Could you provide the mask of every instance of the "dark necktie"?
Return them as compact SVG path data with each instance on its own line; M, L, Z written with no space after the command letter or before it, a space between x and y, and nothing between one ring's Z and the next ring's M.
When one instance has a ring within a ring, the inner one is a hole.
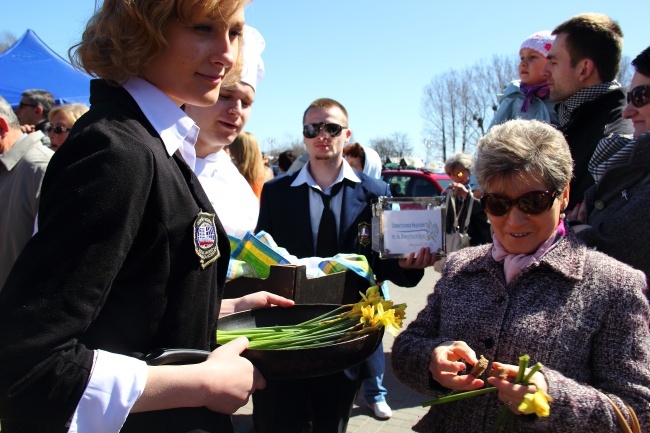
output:
M331 200L340 190L344 182L340 182L331 188L331 195L327 195L318 189L314 189L321 197L324 206L319 225L316 246L316 257L332 257L338 253L338 233L336 227L336 222L334 213L331 208Z

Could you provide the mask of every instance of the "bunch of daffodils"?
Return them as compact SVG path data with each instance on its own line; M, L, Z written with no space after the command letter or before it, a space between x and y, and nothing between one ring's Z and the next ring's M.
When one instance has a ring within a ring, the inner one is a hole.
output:
M344 305L316 318L296 325L253 328L227 331L217 330L217 344L224 344L241 336L246 336L249 340L249 349L283 349L317 347L346 341L371 332L378 332L380 328L385 328L394 335L401 329L405 314L406 304L393 305L392 301L383 300L378 286L372 286L364 294L360 292L362 300L355 304Z
M533 393L529 393L524 396L524 399L517 408L520 413L527 414L535 414L539 417L548 417L550 413L550 403L552 399L549 395L540 389ZM529 355L524 355L519 358L519 368L514 383L528 386L534 384L531 380L534 374L542 368L542 364L538 362L527 372L526 371L530 359ZM493 392L498 389L492 386L476 390L456 393L427 402L422 405L423 407L442 404ZM501 432L505 430L512 431L514 428L514 413L504 406L501 410L498 416L494 431Z

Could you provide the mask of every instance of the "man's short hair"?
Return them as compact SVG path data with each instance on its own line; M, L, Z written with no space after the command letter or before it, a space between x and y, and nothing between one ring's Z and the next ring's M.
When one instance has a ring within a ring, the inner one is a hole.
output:
M566 34L566 45L571 58L571 63L573 67L581 60L588 58L593 61L600 77L605 82L615 80L620 67L623 41L623 33L618 23L604 14L592 13L586 13L575 16L556 27L553 31L553 35Z
M43 108L43 117L47 118L49 111L54 107L55 103L53 95L49 92L45 90L37 89L30 89L23 92L21 96L24 98L28 99L30 103L35 104Z
M637 72L647 77L650 77L650 47L648 47L639 54L631 63Z
M309 111L314 108L328 109L334 107L338 107L344 114L347 121L348 119L348 115L347 111L343 105L337 101L329 98L319 98L312 102L307 108L304 113L303 118L303 124L305 121L305 119L308 112ZM341 125L346 127L349 125Z

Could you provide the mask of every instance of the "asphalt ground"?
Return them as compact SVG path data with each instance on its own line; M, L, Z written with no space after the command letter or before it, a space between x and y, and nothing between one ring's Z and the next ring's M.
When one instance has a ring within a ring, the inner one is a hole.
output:
M365 401L361 395L356 400L348 426L347 433L403 433L412 432L411 428L428 411L420 405L431 398L412 391L400 383L393 374L391 366L391 353L394 337L386 332L383 339L386 362L386 368L383 385L388 389L387 401L393 412L393 416L387 420L382 420L375 418L371 410L367 408ZM395 303L407 303L407 315L404 326L408 324L426 304L426 298L433 290L434 285L441 275L432 268L426 268L424 277L416 287L410 288L402 288L389 282L389 287L391 298ZM236 433L254 433L252 422L252 398L248 404L239 409L232 417Z

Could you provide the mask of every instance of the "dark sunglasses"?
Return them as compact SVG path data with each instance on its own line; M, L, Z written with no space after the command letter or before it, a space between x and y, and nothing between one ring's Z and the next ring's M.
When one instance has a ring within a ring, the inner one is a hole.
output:
M650 102L650 85L642 85L636 87L627 93L627 103L632 103L633 107L640 108L646 105Z
M340 135L343 129L347 128L346 126L342 126L334 123L326 123L322 122L320 123L316 123L304 125L303 130L303 134L305 138L313 138L317 137L320 133L320 131L324 131L331 137L336 137Z
M37 104L32 104L20 102L19 104L19 108L26 107L24 106L32 107L36 107L39 105Z
M55 127L50 127L48 130L48 132L52 132L56 134L60 134L62 133L71 131L71 128L69 128L62 126L53 126Z
M494 216L505 216L514 204L524 213L530 215L538 215L550 209L558 194L558 191L553 192L543 191L531 191L515 199L510 199L504 196L490 193L485 193L480 200L482 208L488 213Z

